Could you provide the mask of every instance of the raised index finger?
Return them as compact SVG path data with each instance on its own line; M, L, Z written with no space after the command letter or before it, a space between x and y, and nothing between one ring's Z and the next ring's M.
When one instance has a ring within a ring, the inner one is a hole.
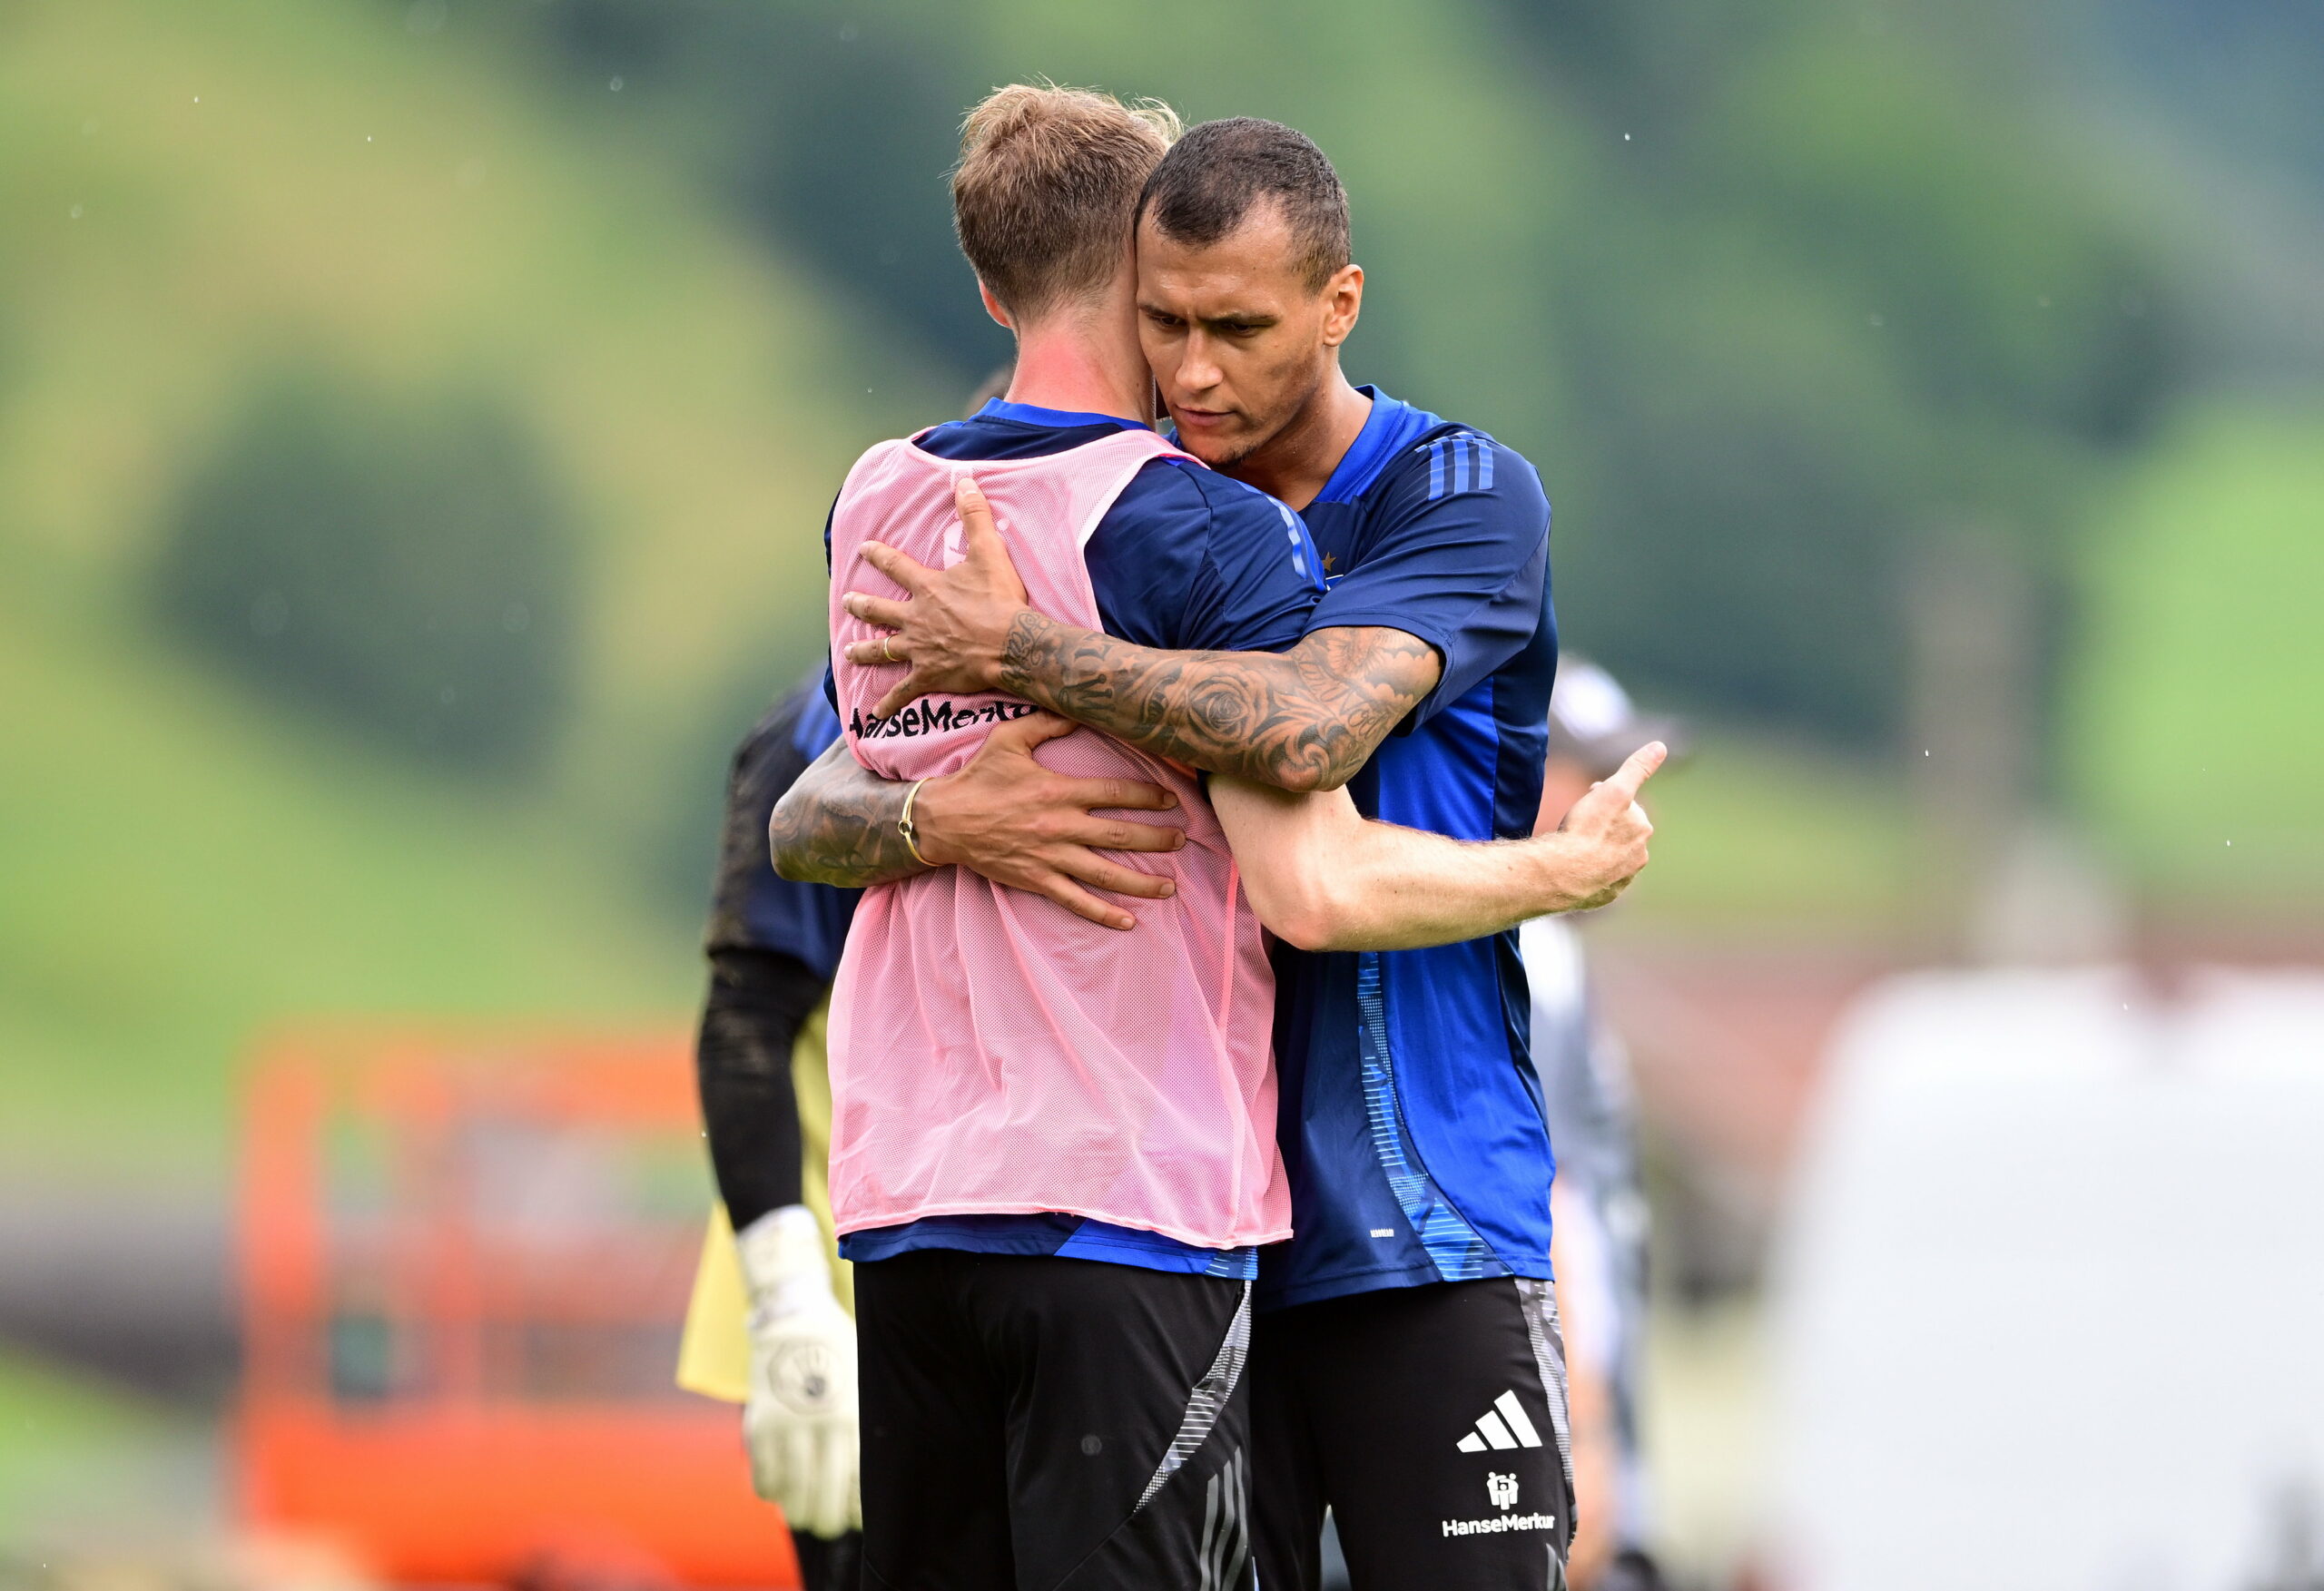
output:
M1631 754L1613 776L1604 782L1605 786L1618 790L1626 800L1634 800L1644 782L1663 764L1669 751L1663 742L1658 741L1649 743Z

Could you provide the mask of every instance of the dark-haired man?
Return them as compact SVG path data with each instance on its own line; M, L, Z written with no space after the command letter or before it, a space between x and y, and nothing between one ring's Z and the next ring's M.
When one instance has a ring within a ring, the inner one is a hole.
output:
M1193 129L1157 166L1138 208L1137 303L1145 354L1187 451L1303 512L1331 584L1296 645L1281 653L1159 652L1035 613L990 542L940 575L871 550L910 602L850 599L850 612L893 632L856 653L908 662L911 675L874 710L884 715L922 693L1008 691L1169 760L1293 792L1347 789L1365 816L1478 842L1530 833L1541 792L1544 724L1557 653L1546 566L1549 506L1531 466L1490 437L1346 381L1338 351L1358 319L1364 276L1349 257L1345 195L1322 152L1288 127L1240 118ZM1571 1521L1561 1349L1549 1281L1549 1147L1527 1044L1526 987L1512 934L1426 949L1279 954L1276 1043L1283 1101L1278 1134L1293 1191L1294 1239L1264 1257L1253 1349L1255 1493L1262 1583L1271 1589L1316 1585L1321 1515L1332 1507L1359 1584L1459 1587L1560 1586ZM816 809L832 850L871 841L898 798L828 762L801 781L783 810ZM979 867L980 840L964 832L947 852Z

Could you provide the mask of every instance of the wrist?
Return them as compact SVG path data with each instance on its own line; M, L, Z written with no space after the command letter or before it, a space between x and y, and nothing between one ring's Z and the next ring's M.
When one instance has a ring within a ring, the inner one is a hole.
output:
M769 1211L735 1235L736 1248L754 1316L775 1317L791 1314L836 1296L821 1229L812 1213L801 1203Z
M1570 832L1561 830L1540 837L1541 850L1540 858L1543 914L1566 911L1592 898L1601 887L1594 881L1589 863L1588 848Z
M1037 701L1029 689L1033 683L1031 669L1035 660L1054 654L1051 633L1059 628L1056 622L1029 607L1020 607L1004 627L999 650L988 658L979 659L978 671L986 689L1006 692Z
M917 794L911 800L911 812L916 847L920 859L932 868L959 864L962 859L959 849L948 840L956 813L953 803L958 774L929 778L919 784ZM902 810L900 802L898 809L899 820Z
M1007 691L1010 671L1009 664L1009 643L1019 623L1025 618L1040 618L1029 609L1021 609L1005 624L989 650L980 650L971 663L970 671L975 687L982 691Z

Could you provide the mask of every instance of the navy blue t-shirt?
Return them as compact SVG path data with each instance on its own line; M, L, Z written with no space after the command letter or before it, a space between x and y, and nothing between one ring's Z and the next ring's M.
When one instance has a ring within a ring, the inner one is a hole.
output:
M834 977L861 890L783 879L772 867L768 846L768 821L775 803L840 735L841 725L818 678L810 676L776 703L750 732L734 757L705 949L763 949L793 957L826 984Z
M1102 627L1108 634L1164 650L1282 651L1304 636L1324 587L1314 546L1299 516L1269 496L1182 458L1157 458L1143 466L1096 526L1083 551ZM1257 1272L1255 1249L1205 1250L1155 1233L1068 1214L943 1216L846 1234L840 1250L849 1260L872 1261L925 1247L1083 1258L1248 1280ZM1136 427L1119 418L993 400L968 419L940 426L916 438L921 449L952 460L1000 460L1056 454Z
M1277 946L1278 1134L1294 1201L1294 1238L1264 1252L1259 1303L1274 1308L1384 1287L1500 1275L1549 1277L1551 1151L1529 1046L1530 999L1514 932L1425 950L1309 954ZM1558 654L1548 571L1549 501L1531 464L1486 435L1364 388L1374 403L1361 435L1305 516L1330 587L1307 626L1392 626L1427 640L1443 657L1442 681L1349 784L1364 815L1473 841L1530 834L1541 794L1548 703Z

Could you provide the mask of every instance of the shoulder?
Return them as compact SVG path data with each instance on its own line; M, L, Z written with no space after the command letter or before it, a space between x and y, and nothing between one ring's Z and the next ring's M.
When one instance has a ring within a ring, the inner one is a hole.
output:
M802 683L769 707L743 740L736 751L737 764L757 765L788 754L811 762L839 733L838 717L822 692L821 675Z
M922 450L940 457L952 457L961 453L974 436L974 428L969 421L956 419L942 422L916 434L910 441Z
M1284 541L1287 533L1295 534L1300 522L1293 511L1270 496L1186 457L1157 457L1139 470L1119 505L1140 514L1168 515L1179 532L1214 540L1264 536L1269 544Z
M789 745L793 739L807 704L805 688L796 688L768 706L736 747L736 761L748 764L764 759L773 749Z
M1312 599L1324 590L1322 565L1303 517L1270 494L1188 460L1177 460L1181 472L1202 496L1208 512L1207 560L1219 579L1230 584L1256 578L1262 588L1285 600Z
M861 453L848 473L847 481L852 482L867 472L877 468L910 453L913 446L912 439L908 437L890 437L872 444Z
M1288 538L1295 545L1301 540L1302 521L1293 510L1271 495L1189 459L1165 459L1191 490L1198 495L1208 516L1214 540L1227 538L1238 543L1249 538L1271 546Z
M1088 546L1093 555L1134 549L1141 562L1167 561L1198 550L1208 534L1208 505L1196 486L1169 457L1156 457L1144 462L1101 517Z
M1384 473L1377 490L1384 507L1400 516L1428 512L1439 505L1462 504L1468 513L1516 531L1546 532L1551 506L1538 470L1522 455L1477 427L1449 422L1434 427L1407 446Z

